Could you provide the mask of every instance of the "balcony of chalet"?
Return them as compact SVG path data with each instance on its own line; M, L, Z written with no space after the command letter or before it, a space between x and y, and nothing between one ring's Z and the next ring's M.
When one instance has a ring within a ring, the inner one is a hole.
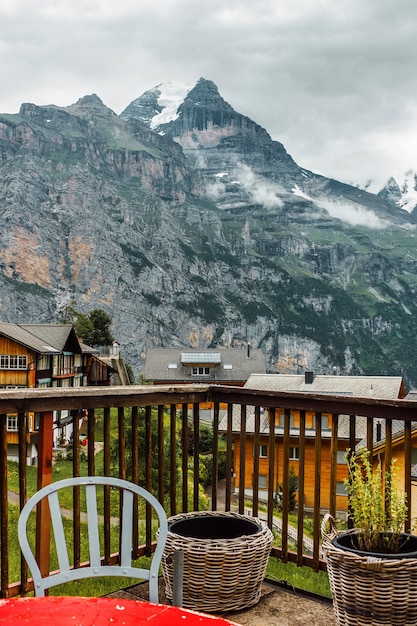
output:
M143 485L163 503L169 516L205 508L223 511L231 510L262 518L275 533L261 599L256 606L226 616L239 624L336 624L330 599L302 590L302 585L290 582L285 569L311 572L325 578L326 564L322 557L320 532L322 516L326 511L340 519L348 507L340 490L340 451L362 444L379 455L388 466L392 457L398 457L399 478L408 496L410 528L416 504L413 477L415 423L417 419L417 402L410 400L384 400L298 393L256 391L238 387L197 384L177 386L142 386L29 389L2 390L0 398L0 566L1 597L32 594L33 586L25 561L13 555L12 547L17 545L16 522L19 510L32 492L63 476L53 445L54 411L67 410L73 417L73 445L65 462L69 475L115 475ZM83 505L74 489L70 513L74 534L73 567L83 567L82 524ZM43 571L52 571L49 531L40 512L36 520L36 554ZM27 424L34 414L38 425L38 463L36 468L27 465ZM149 554L154 546L147 516L141 523L144 531L135 535L132 547L135 558ZM7 457L7 415L18 415L18 461L11 464ZM201 455L205 433L200 417L200 408L212 406L212 441L210 450ZM104 591L125 598L147 597L144 584ZM295 463L298 487L295 515L290 513L289 484ZM117 561L119 551L106 543L102 557L109 563ZM211 481L205 493L200 484L203 473L207 471L207 457L210 461ZM104 499L103 524L109 527L112 512ZM306 428L306 414L314 416L314 429ZM309 519L310 536L306 542L305 521ZM281 497L280 513L276 509L277 491ZM291 417L295 411L299 417L295 428ZM278 578L273 570L278 562L281 568ZM164 602L164 588L162 579L160 600ZM284 413L284 421L276 420Z

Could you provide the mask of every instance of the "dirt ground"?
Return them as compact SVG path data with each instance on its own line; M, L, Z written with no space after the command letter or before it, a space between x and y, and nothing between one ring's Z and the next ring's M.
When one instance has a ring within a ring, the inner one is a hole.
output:
M295 626L311 624L315 626L335 626L336 622L331 601L318 600L297 592L289 590L273 584L263 583L261 599L257 604L245 610L221 613L218 614L240 626ZM147 583L143 583L109 595L126 599L148 599L148 588ZM159 600L162 604L167 602L164 591L164 582L160 579L159 594Z
M331 603L326 601L317 601L295 592L264 583L261 598L258 604L246 610L225 614L224 616L242 626L288 626L312 624L316 626L331 626L336 625L336 621Z

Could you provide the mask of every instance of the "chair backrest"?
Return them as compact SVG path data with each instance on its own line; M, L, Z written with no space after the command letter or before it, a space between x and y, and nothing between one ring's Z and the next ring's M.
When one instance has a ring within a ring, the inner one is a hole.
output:
M130 577L149 581L149 601L158 603L158 578L159 568L168 533L167 519L164 509L156 498L146 490L135 484L118 478L94 476L87 477L71 478L55 482L41 489L31 497L21 511L18 523L18 536L21 549L31 571L34 582L34 591L36 596L44 596L47 588L70 581L101 576L117 576ZM65 536L62 514L58 497L59 489L85 485L86 496L89 551L89 567L71 568ZM123 504L120 522L120 563L116 565L103 565L100 553L99 532L99 515L97 509L96 488L99 484L121 490L123 494ZM48 498L49 507L59 566L59 571L43 577L27 537L27 525L30 513L43 498ZM156 510L159 523L158 539L149 570L132 566L132 529L134 493L143 498Z

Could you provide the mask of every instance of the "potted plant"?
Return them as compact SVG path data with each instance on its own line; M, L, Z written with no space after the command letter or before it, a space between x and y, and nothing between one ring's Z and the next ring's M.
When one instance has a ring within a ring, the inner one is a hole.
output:
M363 449L355 453L349 451L347 456L349 475L346 485L349 505L349 516L355 526L352 530L338 532L334 519L326 514L322 522L323 551L326 559L336 618L339 626L376 625L417 625L417 537L403 528L407 518L407 507L406 496L396 485L396 461L392 461L389 471L383 472L381 466L374 467L368 450Z

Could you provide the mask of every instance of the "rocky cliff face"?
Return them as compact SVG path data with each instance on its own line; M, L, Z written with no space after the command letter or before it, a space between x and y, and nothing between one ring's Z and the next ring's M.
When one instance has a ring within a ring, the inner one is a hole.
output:
M292 372L304 369L371 374L403 374L409 385L417 384L413 363L416 349L416 282L417 256L413 215L399 207L391 196L376 196L315 174L297 165L279 142L273 141L265 130L224 102L213 82L202 79L178 98L178 89L157 87L132 102L119 117L107 108L97 96L89 96L66 108L22 105L19 115L0 115L0 318L5 321L44 322L59 320L64 306L74 299L79 309L104 308L114 318L112 331L136 373L140 372L146 349L151 346L236 346L248 342L264 350L269 371Z
M417 173L411 170L404 174L404 176L399 179L399 183L393 176L389 179L384 187L378 194L378 196L416 216L417 210Z

